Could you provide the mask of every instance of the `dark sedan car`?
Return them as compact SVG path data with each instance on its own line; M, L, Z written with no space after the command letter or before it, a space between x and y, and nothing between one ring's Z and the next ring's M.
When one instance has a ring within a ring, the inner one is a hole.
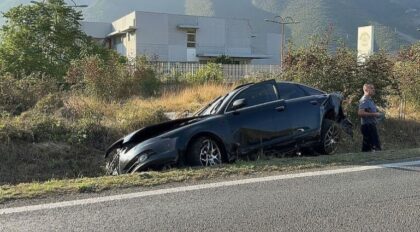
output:
M300 84L288 82L282 82L278 83L273 80L247 84L238 87L224 96L218 98L200 110L191 117L174 120L140 129L117 141L107 149L105 156L107 160L106 167L108 174L130 173L150 169L157 169L174 165L210 166L233 161L240 157L262 149L297 150L311 149L323 154L330 154L336 151L340 135L339 124L343 127L347 133L351 133L351 124L346 118L341 107L342 97L339 93L328 94L322 91Z

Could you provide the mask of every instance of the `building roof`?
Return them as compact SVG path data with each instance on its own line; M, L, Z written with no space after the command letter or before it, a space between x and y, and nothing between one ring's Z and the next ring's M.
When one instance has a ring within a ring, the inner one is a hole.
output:
M132 32L137 30L137 28L132 26L128 26L128 27L121 30L115 31L112 32L107 35L106 37L111 37L113 36L126 34L128 32Z
M183 29L199 29L199 26L197 25L193 25L181 24L176 26L178 27L176 28Z
M198 56L196 57L214 57L227 56L233 58L240 58L257 59L268 59L272 57L268 55L258 54L248 54L230 53L200 53L196 55Z

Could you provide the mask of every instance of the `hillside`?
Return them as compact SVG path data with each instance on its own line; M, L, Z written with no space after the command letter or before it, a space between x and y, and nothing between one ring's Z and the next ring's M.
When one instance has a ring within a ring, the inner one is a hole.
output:
M265 22L264 18L271 18L275 15L291 16L302 23L287 27L287 37L298 45L306 44L310 35L325 30L328 26L333 26L336 38L355 48L357 36L357 27L371 24L376 25L376 46L388 50L395 50L402 45L420 40L420 33L416 30L420 25L420 1L416 0L156 0L152 1L148 0L74 0L79 4L89 4L88 8L83 9L87 21L105 21L109 22L135 10L170 13L224 17L247 18L251 19L251 26L255 32L264 31L279 32L279 26ZM30 0L3 0L0 4L0 11L4 11L17 4L30 2Z

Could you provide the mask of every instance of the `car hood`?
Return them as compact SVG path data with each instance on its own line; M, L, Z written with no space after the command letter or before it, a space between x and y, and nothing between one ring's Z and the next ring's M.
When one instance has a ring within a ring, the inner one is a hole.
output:
M140 143L151 138L158 136L170 131L180 128L198 121L200 121L212 115L207 115L205 116L197 116L173 120L157 124L145 127L133 132L130 134L118 140L111 145L106 151L105 157L107 157L112 150L123 147L124 145L133 144L135 145Z

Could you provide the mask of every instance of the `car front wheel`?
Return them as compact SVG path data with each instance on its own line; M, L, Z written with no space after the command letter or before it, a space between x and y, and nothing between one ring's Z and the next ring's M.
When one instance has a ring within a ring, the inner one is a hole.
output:
M335 122L331 120L325 119L322 126L321 135L321 140L317 147L316 146L316 151L319 153L328 155L332 154L336 152L338 148L340 137L340 131L338 126Z
M217 142L213 139L207 136L203 136L198 138L193 141L188 151L188 157L191 165L198 166L211 166L220 165L222 162L222 152L221 148Z
M116 149L110 154L108 156L105 162L105 174L108 175L113 175L115 176L120 174L119 171L119 158L121 151L121 149Z

